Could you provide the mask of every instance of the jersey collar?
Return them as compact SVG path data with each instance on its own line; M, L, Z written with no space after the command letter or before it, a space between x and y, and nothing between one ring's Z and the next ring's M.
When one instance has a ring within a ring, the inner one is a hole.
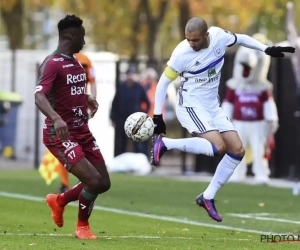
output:
M56 50L54 52L57 54L61 55L69 59L75 60L73 59L75 59L74 56L69 56L65 54L61 53Z

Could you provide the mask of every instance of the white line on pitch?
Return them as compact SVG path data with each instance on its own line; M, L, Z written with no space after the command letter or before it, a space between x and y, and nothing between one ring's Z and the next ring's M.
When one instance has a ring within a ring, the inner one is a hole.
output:
M228 213L228 215L235 217L251 219L267 221L280 222L285 223L298 224L299 226L300 222L300 221L296 221L284 219L278 218L262 217L253 215L245 214L232 213Z
M131 238L150 239L173 239L198 240L203 238L187 237L165 236L159 236L139 235L116 235L114 236L96 236L99 238L104 238L108 239L119 238L124 239ZM0 236L30 236L34 237L38 236L53 237L72 237L75 235L69 234L57 234L51 233L47 234L45 233L41 234L37 233L0 233ZM248 241L252 239L246 239L242 238L240 239L232 238L234 239L222 238L210 238L213 240L236 241Z
M0 233L0 236L34 236L32 237L39 236L44 236L61 237L69 237L74 235L71 234L57 234L53 233L45 234L47 233L42 234L36 233Z
M244 215L257 216L269 216L272 214L270 213L247 213Z
M120 209L105 207L95 205L93 210L98 210L110 212L119 214L128 215L144 218L156 219L157 220L172 222L191 225L213 228L214 228L244 232L259 234L283 234L281 231L281 233L266 231L255 230L251 229L247 229L215 224L205 223L184 219L171 217L163 216L152 214L147 214L138 212L122 210ZM24 200L35 201L40 202L44 202L44 198L40 197L33 196L14 193L2 192L0 190L0 196L11 198L14 198ZM73 206L78 207L78 203L69 203L68 206Z

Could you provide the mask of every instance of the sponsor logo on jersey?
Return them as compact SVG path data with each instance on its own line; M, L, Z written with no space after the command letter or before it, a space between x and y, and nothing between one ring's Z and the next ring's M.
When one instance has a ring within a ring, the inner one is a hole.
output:
M66 64L68 65L63 65L63 68L66 68L74 66L74 64Z
M67 84L72 84L82 82L87 81L87 78L85 73L81 73L81 74L74 75L70 74L67 74Z
M71 89L71 95L78 95L85 94L85 90L86 88L85 86L81 87L72 86Z
M257 118L258 116L256 107L250 107L242 106L240 109L241 114L244 119L251 118Z
M213 77L205 78L195 78L195 83L202 83L211 82L218 81L220 78L221 73L220 72L218 73L217 74L212 76Z
M53 61L64 61L64 58L62 57L58 58L53 58Z
M73 120L73 126L74 128L83 126L84 124L84 120L82 118L74 117Z
M200 62L196 61L195 66L197 66L201 64Z
M81 117L84 116L84 115L81 108L83 107L79 106L77 107L73 107L72 110L74 112L75 116Z
M94 151L99 150L99 147L96 141L93 141L94 145L93 149L92 150Z
M69 140L62 142L62 145L66 148L64 152L64 154L67 154L69 151L78 146L78 143L77 142L73 142Z
M211 67L213 68L208 69L208 77L210 78L216 75L216 72L215 67Z
M72 110L74 112L73 123L73 127L79 127L83 125L85 120L87 120L87 118L84 114L82 110L83 108L83 106L76 106L78 107L73 107ZM75 95L79 92L74 92L74 96Z
M239 98L239 102L244 103L255 102L255 103L259 101L259 100L258 96L254 95L240 95Z
M213 82L216 81L220 79L220 71L218 74L212 77L210 77L209 82Z
M200 83L207 82L208 78L195 78L195 83Z

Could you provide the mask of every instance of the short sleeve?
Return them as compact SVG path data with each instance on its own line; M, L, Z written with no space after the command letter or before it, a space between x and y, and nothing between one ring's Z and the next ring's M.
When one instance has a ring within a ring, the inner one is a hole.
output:
M36 87L35 93L40 93L49 94L52 88L53 83L56 78L57 74L57 70L53 61L51 59L49 60L45 60L40 67L38 71L38 84Z
M220 28L220 33L221 39L224 45L225 46L230 47L232 46L237 42L237 38L236 34L235 34L231 32L232 31L224 30Z
M235 91L233 89L229 88L227 88L226 91L224 101L226 101L230 103L234 103L235 95Z
M167 61L167 65L179 74L182 74L180 73L184 72L184 63L183 56L182 54L179 46L177 46L172 53L172 54L168 62Z

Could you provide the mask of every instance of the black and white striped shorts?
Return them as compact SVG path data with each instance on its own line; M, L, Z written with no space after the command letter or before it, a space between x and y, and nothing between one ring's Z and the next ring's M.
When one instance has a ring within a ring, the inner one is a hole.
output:
M233 124L227 117L220 106L217 111L210 113L201 106L195 107L185 107L180 105L176 105L176 113L178 121L181 123L182 127L186 128L192 135L193 132L200 133L204 133L216 130L220 132L232 131L236 131Z

